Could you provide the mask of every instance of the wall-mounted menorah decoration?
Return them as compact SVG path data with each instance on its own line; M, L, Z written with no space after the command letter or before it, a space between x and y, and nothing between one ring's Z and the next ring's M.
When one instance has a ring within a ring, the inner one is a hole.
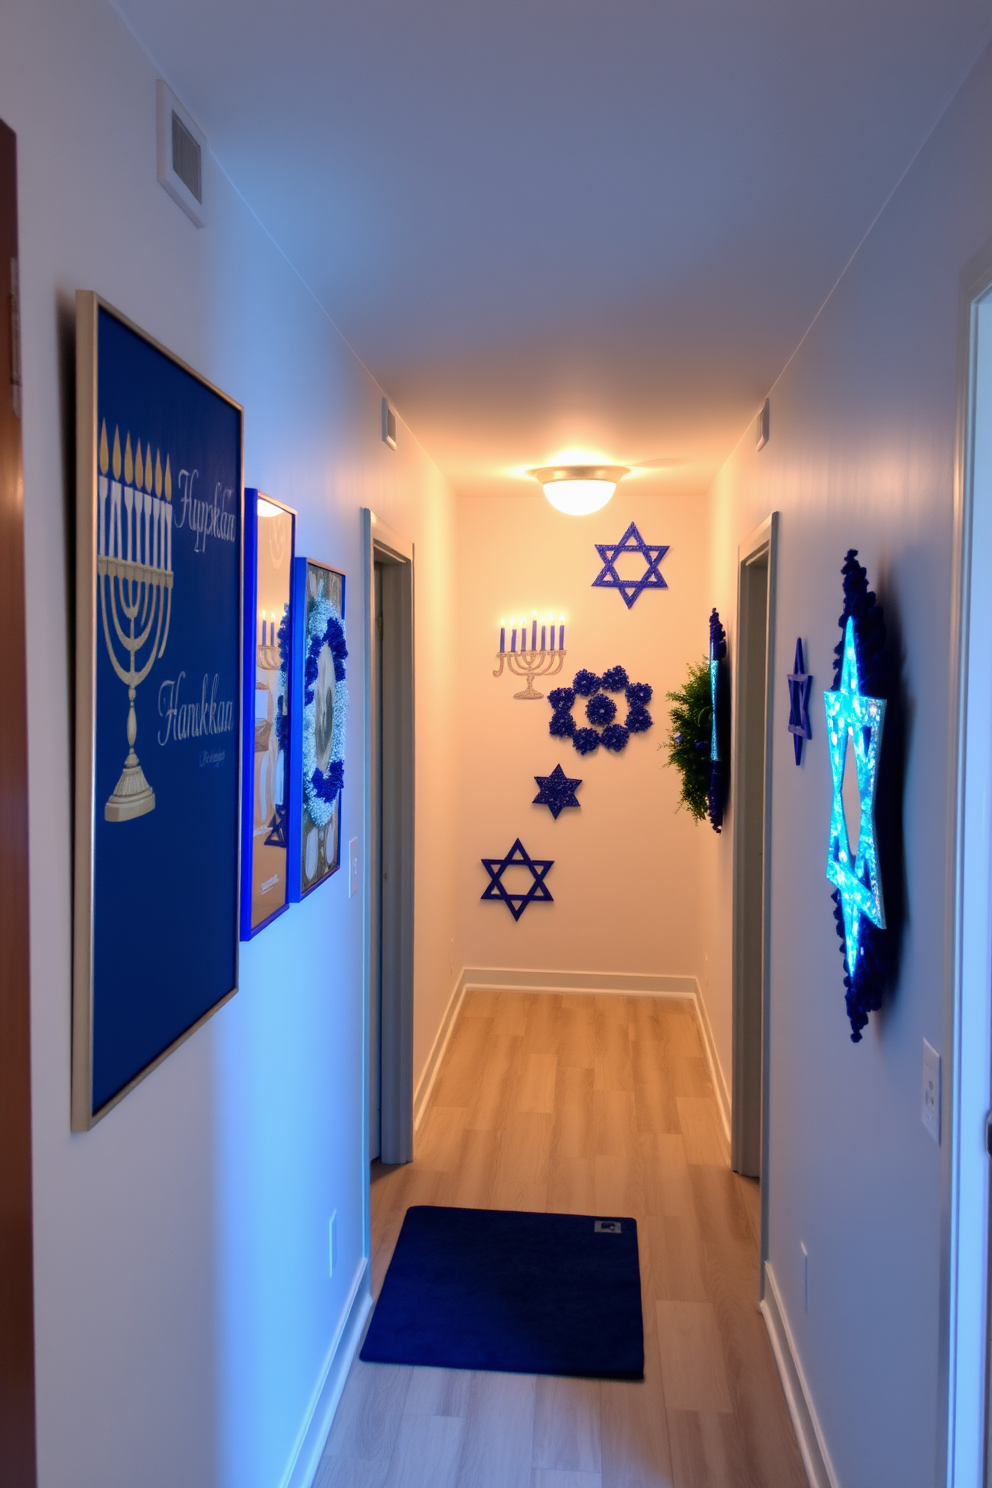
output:
M91 292L76 295L75 756L73 979L71 1124L74 1132L88 1129L237 990L241 791L242 663L245 628L242 623L242 409ZM278 613L279 596L264 594L256 603Z
M566 653L564 615L556 626L551 617L539 621L535 611L528 629L527 619L510 620L511 642L509 651L506 646L507 623L500 621L499 665L493 672L494 677L501 676L505 666L510 675L527 680L525 689L514 694L514 698L520 700L539 700L545 695L533 687L534 679L541 677L552 677L560 673Z
M128 750L121 775L103 810L106 821L125 822L155 809L155 793L146 779L136 752L137 722L135 706L136 688L147 678L156 660L164 654L170 626L173 582L172 561L172 475L168 453L163 471L160 452L156 449L153 466L151 446L147 443L144 456L139 438L134 456L128 431L122 460L119 431L115 426L112 458L104 419L100 431L97 524L97 581L104 639L113 670L127 688L129 704L126 731Z

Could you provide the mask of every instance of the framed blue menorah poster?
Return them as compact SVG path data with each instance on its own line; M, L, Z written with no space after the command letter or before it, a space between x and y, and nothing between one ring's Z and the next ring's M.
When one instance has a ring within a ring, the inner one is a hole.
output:
M290 707L291 594L296 512L253 488L245 492L244 525L245 572L244 585L244 695L242 744L245 779L242 800L241 939L248 940L288 906L288 819L290 742L293 719Z
M241 739L242 409L88 291L77 294L77 579L76 762L72 1128L89 1128L237 989Z
M294 560L292 609L293 705L299 720L299 742L291 757L289 833L293 861L290 871L290 900L299 901L334 874L340 865L341 818L347 702L345 630L345 577L341 572L306 557Z

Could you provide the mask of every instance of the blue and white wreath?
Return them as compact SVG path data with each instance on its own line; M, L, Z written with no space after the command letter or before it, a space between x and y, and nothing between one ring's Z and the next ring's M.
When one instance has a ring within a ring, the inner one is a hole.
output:
M313 603L307 623L302 740L303 784L309 814L316 825L322 829L330 820L335 802L343 787L347 696L345 660L348 654L342 615L328 599L320 598ZM333 660L335 680L334 710L330 756L326 773L319 768L316 745L316 712L315 687L318 677L320 655L325 646L329 647Z
M652 699L652 688L648 684L631 682L625 669L618 665L608 669L600 676L583 668L575 674L572 686L553 689L548 695L553 711L549 732L553 737L569 738L582 756L594 752L601 745L617 754L626 747L631 733L645 732L654 723L646 705ZM585 711L589 727L577 727L572 712L577 696L588 698ZM627 704L627 712L623 723L617 722L617 704L608 693L623 693Z

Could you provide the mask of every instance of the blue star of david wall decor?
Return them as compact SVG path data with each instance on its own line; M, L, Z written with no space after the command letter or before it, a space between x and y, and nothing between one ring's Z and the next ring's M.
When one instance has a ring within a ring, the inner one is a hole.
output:
M618 544L595 544L604 566L594 581L592 587L614 588L618 590L626 606L629 610L643 591L650 588L664 589L668 587L665 579L661 574L659 565L669 549L669 545L657 545L647 544L632 521ZM615 565L619 556L625 553L640 553L644 558L647 566L645 572L637 580L621 579Z
M797 638L794 666L794 673L787 674L790 702L789 732L793 735L795 762L798 767L802 763L803 740L810 740L812 736L809 712L809 704L812 682L812 675L805 672L802 642L801 638Z
M532 860L518 837L504 859L481 859L490 877L490 882L481 896L482 900L503 899L515 920L519 919L528 905L535 901L553 902L553 897L544 881L555 860ZM530 869L533 881L525 893L514 893L507 890L501 880L506 868L520 866Z
M546 805L556 820L562 810L571 807L581 807L575 795L578 786L583 782L579 779L571 779L566 776L560 764L557 764L553 772L547 777L535 777L539 791L532 804Z
M875 815L875 807L886 700L873 694L883 679L884 622L874 594L868 591L866 572L856 560L856 550L849 550L844 566L845 608L841 617L842 639L837 648L838 665L833 689L824 693L828 747L832 776L832 802L826 878L834 885L835 917L844 955L847 1010L854 1042L860 1041L870 1013L881 1006L887 971L888 948ZM843 795L845 769L852 765L856 769L860 824L856 847L850 842ZM870 693L864 683L868 674L876 679Z

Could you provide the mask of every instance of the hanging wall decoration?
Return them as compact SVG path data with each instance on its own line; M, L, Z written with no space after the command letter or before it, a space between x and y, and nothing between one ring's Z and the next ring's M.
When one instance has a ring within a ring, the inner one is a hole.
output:
M344 777L345 738L348 700L345 661L348 655L344 629L345 575L308 558L294 560L293 615L294 688L293 705L300 713L300 747L291 760L289 833L299 861L290 878L290 900L299 900L332 875L340 865L341 800Z
M557 738L570 738L576 750L583 755L595 752L601 744L610 752L619 753L626 747L630 734L643 732L652 727L653 720L647 706L652 697L652 688L648 684L631 682L625 669L618 665L608 669L601 676L582 668L576 673L571 687L555 688L548 695L553 711L548 733ZM584 712L588 725L577 727L572 713L577 698L585 699ZM610 693L623 693L628 709L622 723L617 721L618 707Z
M800 765L802 760L803 742L812 738L809 710L812 676L805 671L804 664L802 638L797 638L793 673L787 675L790 704L789 731L793 739L796 766Z
M76 741L74 946L71 1121L75 1131L90 1127L237 990L240 770L242 515L242 409L88 291L77 294Z
M508 907L515 920L519 919L528 905L534 902L553 902L553 898L545 882L548 873L553 864L553 860L532 860L518 837L504 858L481 860L490 877L489 883L481 896L482 900L502 900ZM502 881L502 875L510 867L524 866L531 872L532 882L525 893L508 891Z
M710 647L708 660L689 664L686 683L681 688L666 695L673 704L670 717L670 731L666 746L669 754L668 764L678 769L682 780L679 806L685 806L694 820L702 821L708 816L715 831L721 831L729 773L729 679L727 675L727 649L725 633L715 608L710 616Z
M575 795L578 787L582 783L581 779L573 779L566 776L561 765L557 764L551 775L544 777L534 776L540 789L532 804L547 806L556 820L563 809L581 807Z
M660 571L660 564L669 550L669 545L647 544L632 521L618 544L595 544L603 564L601 571L593 581L592 586L617 589L627 608L631 609L641 593L648 589L667 589L667 583ZM616 566L618 558L627 553L638 553L645 559L646 571L636 579L621 578Z
M493 673L494 678L502 675L505 664L510 675L526 679L526 688L514 694L516 700L539 700L545 695L534 689L533 683L536 677L551 677L560 673L565 655L565 636L564 615L556 627L552 616L538 618L536 610L529 625L525 618L518 621L511 618L508 628L504 620L500 620L500 637L497 668ZM508 629L511 637L509 650L505 642Z
M716 609L712 609L709 623L710 637L708 669L710 688L711 722L710 737L710 765L707 792L707 808L710 822L715 832L721 832L729 782L730 698L729 679L727 673L727 646L725 632Z
M295 534L295 511L249 487L245 494L244 658L243 751L245 786L242 796L241 939L248 940L288 906L288 821L290 730L291 581Z
M888 946L876 830L875 805L885 711L885 624L875 593L868 591L866 570L857 562L857 550L848 550L844 566L844 608L839 622L842 634L836 649L834 688L824 693L828 744L832 776L832 802L826 878L832 883L835 919L845 965L846 1005L854 1042L860 1041L870 1012L880 1009L887 974Z

